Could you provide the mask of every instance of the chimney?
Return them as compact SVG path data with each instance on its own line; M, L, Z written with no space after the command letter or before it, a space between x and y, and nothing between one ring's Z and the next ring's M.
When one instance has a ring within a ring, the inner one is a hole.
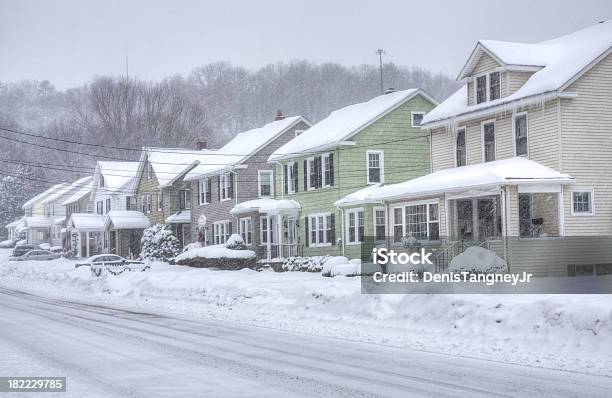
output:
M277 113L274 119L276 121L282 120L286 117L281 113L283 112L279 109L277 112Z
M198 139L196 142L196 146L197 150L202 150L207 148L207 141L203 139Z
M385 92L385 94L389 94L395 92L395 89L391 87L392 88L388 88Z

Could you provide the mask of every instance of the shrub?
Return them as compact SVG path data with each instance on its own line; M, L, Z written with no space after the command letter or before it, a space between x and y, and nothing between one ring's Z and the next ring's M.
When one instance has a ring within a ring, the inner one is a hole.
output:
M174 236L169 226L164 224L155 224L145 229L142 238L142 251L141 256L145 259L167 260L174 257L180 252L178 239Z
M323 268L324 262L333 257L327 256L315 256L313 257L290 257L286 259L282 266L282 271L293 272L299 271L304 272L321 272Z

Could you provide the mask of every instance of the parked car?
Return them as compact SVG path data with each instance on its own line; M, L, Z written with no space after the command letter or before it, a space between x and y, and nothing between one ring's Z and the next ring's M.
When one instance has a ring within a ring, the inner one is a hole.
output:
M35 250L39 250L38 245L30 244L17 244L12 253L12 257L18 257L23 255L30 251Z
M88 258L82 262L75 264L75 269L84 266L89 266L93 274L97 276L100 276L103 270L113 274L118 274L127 271L144 271L149 270L150 266L141 261L128 260L120 256L113 254L100 254Z
M9 257L9 261L26 261L33 260L38 261L49 260L53 260L61 257L59 254L51 252L47 250L31 250L26 253L16 257Z

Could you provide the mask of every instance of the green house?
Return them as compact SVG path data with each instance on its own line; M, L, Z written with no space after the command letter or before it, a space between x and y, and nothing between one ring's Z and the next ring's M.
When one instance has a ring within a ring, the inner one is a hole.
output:
M305 255L344 255L351 258L361 257L362 243L369 239L384 241L386 234L385 222L386 218L385 209L369 203L339 210L334 203L343 197L370 185L374 186L403 181L430 173L430 145L429 134L420 128L422 117L437 105L437 101L420 89L410 89L384 94L363 103L356 104L337 110L275 151L267 161L275 165L277 174L276 200L292 201L299 210L290 212L277 212L268 216L274 229L271 246L290 247L295 249L274 252L299 253Z

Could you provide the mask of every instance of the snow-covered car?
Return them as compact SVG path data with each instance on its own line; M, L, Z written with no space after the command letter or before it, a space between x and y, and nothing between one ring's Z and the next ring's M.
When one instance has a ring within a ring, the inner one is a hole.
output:
M37 250L39 249L38 245L30 244L17 244L12 253L12 257L19 257L33 250Z
M31 260L38 261L52 260L57 259L61 257L59 254L51 252L47 250L31 250L26 253L22 255L15 257L9 257L9 261L27 261Z
M86 266L90 267L93 274L97 276L101 275L102 271L106 271L112 274L118 274L127 271L144 271L149 270L150 266L141 261L128 260L120 256L113 254L100 254L88 258L82 262L76 264L75 268Z

